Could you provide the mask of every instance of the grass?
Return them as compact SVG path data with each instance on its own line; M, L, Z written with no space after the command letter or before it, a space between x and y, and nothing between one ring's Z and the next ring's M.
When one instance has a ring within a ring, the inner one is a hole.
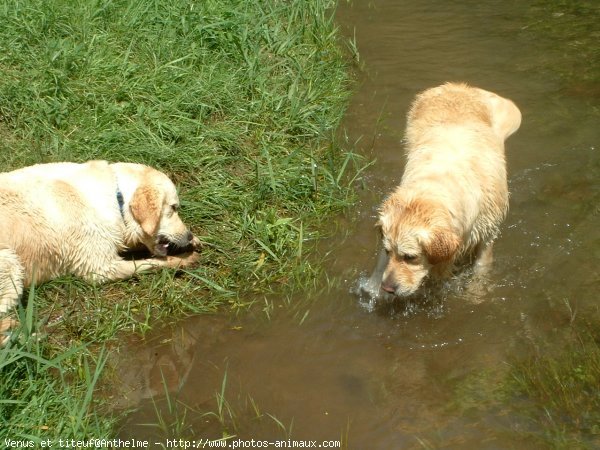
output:
M150 439L156 440L165 449L167 440L175 440L212 442L206 446L227 447L229 442L237 439L241 436L252 436L257 437L257 429L270 438L282 440L292 439L293 422L286 427L278 418L266 412L261 411L260 407L251 396L227 392L228 388L227 370L225 370L220 389L214 396L214 401L205 402L202 406L203 410L189 406L179 398L179 393L172 393L165 389L164 398L160 398L160 405L153 399L156 418L156 423L141 424L150 434Z
M575 329L572 335L567 337L566 341L550 343L540 349L539 344L532 348L527 358L515 362L510 371L506 387L519 398L520 412L531 424L532 433L541 444L553 448L586 449L597 448L600 444L600 334L588 325L582 329Z
M100 438L110 436L113 421L109 416L98 417L88 413L95 402L93 392L106 359L104 350L98 351L94 357L82 347L73 347L66 351L51 358L45 357L45 348L34 332L39 326L35 321L34 307L35 289L30 289L27 308L20 315L21 326L13 336L13 341L7 348L0 350L0 372L2 379L0 386L0 438L7 447L5 439L31 443L39 446L43 440L50 439L57 443L59 439L79 439L83 434ZM74 364L78 370L65 370Z
M185 0L81 1L6 0L0 6L0 170L5 171L36 163L98 159L147 163L167 172L179 186L184 219L204 243L198 268L178 275L168 271L96 287L66 276L30 291L30 304L36 304L35 328L44 338L41 343L21 338L1 352L0 439L22 436L35 440L47 436L97 437L110 434L111 420L93 414L93 387L102 366L100 343L115 345L117 333L146 333L154 324L191 314L214 311L223 305L242 307L250 302L254 294L306 286L320 269L308 259L326 221L352 201L352 183L359 161L354 154L342 151L332 139L345 109L351 85L332 14L336 2L328 0L302 1ZM21 411L32 415L26 422Z

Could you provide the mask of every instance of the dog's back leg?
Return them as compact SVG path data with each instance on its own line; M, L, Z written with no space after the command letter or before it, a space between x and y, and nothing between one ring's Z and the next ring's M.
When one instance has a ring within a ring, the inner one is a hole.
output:
M467 286L466 297L471 303L478 304L484 301L487 297L490 287L491 278L490 277L490 273L493 261L493 241L483 243L479 243L475 249L474 256L472 277L471 277Z
M10 311L16 307L22 294L23 288L24 269L17 255L12 249L4 247L0 247L0 347L4 346L10 338L9 331L17 325L17 321L10 317L6 317Z
M23 289L24 269L17 255L12 249L4 247L0 247L0 314L8 312L17 305L22 293Z

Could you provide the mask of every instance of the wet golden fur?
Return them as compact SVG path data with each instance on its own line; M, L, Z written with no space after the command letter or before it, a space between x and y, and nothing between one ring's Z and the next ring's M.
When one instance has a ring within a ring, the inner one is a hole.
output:
M150 167L138 164L118 163L111 164L105 161L91 161L83 164L69 163L42 164L0 174L0 313L6 313L16 305L22 293L34 280L39 283L64 275L71 274L92 281L124 279L140 271L162 267L182 267L198 260L193 252L178 256L167 256L167 247L192 249L199 243L178 216L179 199L174 185L166 175ZM145 247L156 257L137 260L125 260L118 253ZM118 192L122 195L122 209L119 205ZM11 323L8 319L0 322L6 325Z
M387 260L382 276L382 289L401 297L415 293L427 276L444 277L458 260L470 260L484 266L491 261L491 248L508 208L508 195L504 146L504 140L519 128L522 116L514 103L493 93L464 84L449 83L419 93L408 113L406 135L407 161L400 185L388 196L380 207L379 218Z

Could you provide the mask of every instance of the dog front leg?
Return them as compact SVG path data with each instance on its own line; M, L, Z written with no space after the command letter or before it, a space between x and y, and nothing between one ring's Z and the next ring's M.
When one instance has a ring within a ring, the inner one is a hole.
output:
M137 274L159 269L164 268L181 269L194 266L199 261L199 254L195 252L162 258L151 258L136 260L120 260L115 263L110 274L104 277L104 279L115 280L121 280L129 278Z
M480 275L486 274L492 266L493 260L493 242L479 244L476 250L476 254L475 258L474 269L475 274Z
M366 292L370 297L375 298L380 295L382 279L383 279L383 274L387 266L389 257L385 249L383 247L379 253L376 265L374 270L369 278L363 286L361 286L362 290Z

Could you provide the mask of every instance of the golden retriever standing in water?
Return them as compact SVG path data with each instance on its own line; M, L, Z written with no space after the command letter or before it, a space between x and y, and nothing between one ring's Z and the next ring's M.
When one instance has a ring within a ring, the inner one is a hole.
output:
M71 274L93 281L126 279L141 271L163 267L184 267L196 261L197 257L193 252L179 256L167 256L168 249L193 250L199 243L178 216L179 201L175 186L165 174L145 165L125 163L109 163L105 161L91 161L83 164L71 163L40 164L0 174L0 313L5 313L16 305L24 289L34 280L39 283L64 275ZM137 260L124 260L118 253L146 247L156 257ZM4 327L10 326L9 319L4 319Z
M380 207L378 224L381 229L384 248L378 266L381 289L398 297L415 293L428 276L443 277L449 274L454 263L470 260L480 267L490 264L492 257L492 246L508 208L508 195L504 145L505 139L517 130L521 122L521 113L514 103L493 93L464 84L448 83L419 93L408 114L406 134L407 161L400 185L388 196Z

